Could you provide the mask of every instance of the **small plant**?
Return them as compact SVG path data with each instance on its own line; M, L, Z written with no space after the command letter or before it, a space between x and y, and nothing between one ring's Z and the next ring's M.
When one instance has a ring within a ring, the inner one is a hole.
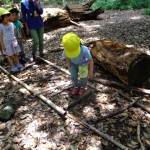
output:
M146 15L150 15L150 8L146 9L145 9L143 14Z
M145 1L141 0L96 0L96 2L92 5L92 9L94 10L100 7L102 7L107 10L111 9L116 10L114 9L124 10L131 9L135 9L148 8L149 5L150 7L150 0L143 0Z

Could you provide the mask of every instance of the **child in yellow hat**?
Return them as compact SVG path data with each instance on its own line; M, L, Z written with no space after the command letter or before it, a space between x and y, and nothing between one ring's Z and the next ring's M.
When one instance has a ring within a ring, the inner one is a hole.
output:
M72 91L71 92L72 95L76 95L77 94L81 95L84 93L86 85L87 85L88 77L91 79L93 78L93 61L92 57L90 53L90 50L86 46L82 44L80 38L74 33L66 33L62 38L62 43L64 48L63 55L66 59L67 66L69 71L70 71L71 77L71 79L73 83L74 87ZM79 81L78 78L78 73L79 75Z
M2 50L3 54L5 53L7 55L8 61L10 64L12 68L13 73L14 72L17 72L23 69L24 68L23 65L21 65L19 61L18 54L20 52L20 48L16 39L14 29L15 28L13 23L9 22L10 12L9 12L5 9L4 8L0 8L0 15L2 22L0 25L0 45L2 46ZM14 66L13 57L14 59L16 64Z

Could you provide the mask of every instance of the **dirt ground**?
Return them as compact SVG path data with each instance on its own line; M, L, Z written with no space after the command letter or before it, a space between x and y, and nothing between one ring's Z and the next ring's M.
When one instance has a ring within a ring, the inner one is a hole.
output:
M64 119L51 108L16 82L6 75L0 70L0 107L7 102L13 102L16 106L16 112L13 118L6 122L0 122L0 150L6 150L10 149L19 150L119 150L119 148L115 145L103 138L71 119ZM100 131L109 135L115 140L133 150L142 150L142 143L146 150L150 150L150 114L139 107L135 106L128 109L116 116L100 121L98 120L99 118L126 106L130 103L118 94L119 89L116 89L99 84L90 83L100 91L98 92L94 91L88 98L84 99L78 104L68 111L70 113L81 119L83 119ZM44 38L45 47L44 51L46 55L45 59L50 61L63 68L66 68L65 62L61 56L62 51L52 51L61 47L61 39L64 34L68 32L75 32L86 42L92 41L98 39L107 38L119 41L127 45L131 45L144 51L149 54L150 26L150 16L142 16L142 10L130 10L128 11L107 11L99 16L97 20L83 21L78 23L83 27L70 26L45 33ZM40 61L28 62L25 70L15 75L37 92L41 92L44 96L48 98L57 105L63 108L72 100L69 96L69 90L66 90L54 96L51 95L58 92L71 85L69 76L47 64ZM95 78L101 78L120 82L120 81L101 67L96 65L95 66ZM139 103L148 109L150 106L150 96L132 93L125 93L133 99L139 99ZM149 88L149 81L148 81L139 87ZM27 53L32 42L30 39L26 45ZM10 69L6 62L3 66L8 70Z

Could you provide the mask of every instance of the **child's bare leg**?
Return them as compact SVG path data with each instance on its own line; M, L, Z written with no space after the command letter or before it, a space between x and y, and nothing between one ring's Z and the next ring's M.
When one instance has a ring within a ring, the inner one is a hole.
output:
M12 68L14 65L13 61L12 56L7 56L8 61Z
M19 65L19 58L17 54L14 54L14 59L17 65L18 63Z

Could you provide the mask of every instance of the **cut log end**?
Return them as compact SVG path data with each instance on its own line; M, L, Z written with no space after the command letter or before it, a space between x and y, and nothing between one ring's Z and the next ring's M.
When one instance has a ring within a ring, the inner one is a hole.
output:
M99 40L91 42L87 44L91 48L91 52L96 63L102 66L107 70L112 73L117 77L124 83L130 85L138 85L147 80L150 76L150 56L143 52L135 48L131 48L126 46L123 44L112 40L106 39L101 39L103 40Z
M150 57L148 56L141 56L139 57L135 60L134 61L130 66L128 73L128 84L131 85L135 85L135 86L140 84L145 81L150 77Z

